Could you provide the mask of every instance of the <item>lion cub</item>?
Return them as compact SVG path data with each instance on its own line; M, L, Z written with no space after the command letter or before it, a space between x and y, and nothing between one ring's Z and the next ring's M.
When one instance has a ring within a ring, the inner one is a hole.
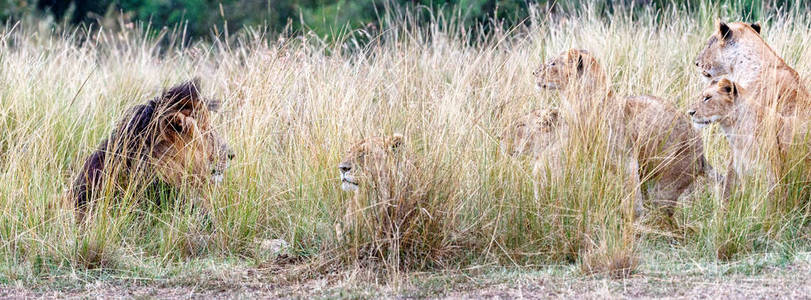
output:
M500 137L500 146L502 151L511 156L518 156L525 155L532 158L533 166L532 175L543 183L548 177L548 171L560 169L561 147L564 143L563 139L567 136L567 124L561 120L559 110L555 108L535 109L529 113L518 118L505 128ZM535 188L535 199L539 197Z
M554 108L548 108L544 109L537 109L517 119L505 129L501 136L501 149L510 155L529 155L535 157L543 156L547 151L553 151L559 143L558 136L558 131L565 131L565 125L560 119L560 115L558 110Z
M590 130L589 122L599 123L601 129L607 131L601 133L609 139L611 155L626 163L630 184L635 187L635 209L637 214L643 213L641 181L649 181L653 184L646 197L665 207L667 214L671 213L680 195L691 186L697 177L713 171L704 158L701 136L692 128L689 120L673 106L660 99L651 96L615 97L608 83L607 77L598 62L588 51L571 49L541 65L535 74L538 87L548 90L559 90L561 94L561 113L568 124L570 139L577 129Z
M696 127L702 128L713 123L718 123L723 131L729 144L732 154L724 186L724 199L728 198L737 178L753 172L758 166L758 156L760 151L778 150L779 155L769 155L773 157L784 157L790 147L799 145L800 140L794 140L795 136L803 138L794 134L808 134L808 122L802 122L801 118L783 116L764 107L747 99L751 94L736 83L726 78L714 79L702 92L700 100L694 104L688 113ZM774 181L774 171L768 163L763 166L768 169L767 174L770 181ZM760 144L771 140L777 144Z

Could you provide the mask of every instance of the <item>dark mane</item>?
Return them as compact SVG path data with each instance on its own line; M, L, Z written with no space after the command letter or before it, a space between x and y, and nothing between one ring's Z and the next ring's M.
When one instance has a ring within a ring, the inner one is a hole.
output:
M92 190L100 186L105 175L117 175L104 173L122 171L128 173L147 174L149 166L142 163L150 156L160 137L161 131L169 128L160 128L160 117L171 112L189 109L194 111L199 109L200 97L198 88L199 80L195 79L175 86L165 91L159 96L145 103L134 106L127 112L108 138L102 141L96 149L85 162L71 189L72 196L77 206L79 214L83 214L89 201L93 198Z
M203 103L199 94L198 86L200 86L199 79L195 79L182 83L167 90L159 97L152 101L160 101L166 105L165 109L179 110L190 109L201 109L201 107L197 107L199 103Z

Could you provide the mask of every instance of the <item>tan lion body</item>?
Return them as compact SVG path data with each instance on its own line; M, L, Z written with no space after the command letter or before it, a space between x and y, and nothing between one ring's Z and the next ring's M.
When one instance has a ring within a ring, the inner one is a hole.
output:
M768 162L764 163L759 157L760 151L769 151L768 156L773 157L784 157L790 148L798 145L809 131L809 123L805 120L796 116L784 116L754 102L746 99L752 95L742 87L725 78L714 80L702 91L701 100L694 104L688 113L696 125L701 127L714 123L718 123L723 131L729 144L732 154L727 170L726 181L724 185L724 197L728 198L737 179L747 175L751 175L758 169L766 169L765 173L771 183L775 183L775 170Z
M663 206L670 212L680 195L691 186L697 177L711 170L703 157L703 146L699 135L692 127L688 119L674 107L655 97L649 96L641 96L620 98L613 95L605 75L595 58L585 51L573 49L543 65L536 74L539 88L560 89L563 97L561 110L565 119L569 121L569 134L574 134L574 129L590 119L608 122L606 135L612 138L610 142L617 159L627 163L630 184L637 187L635 208L639 214L642 210L641 181L646 180L654 181L654 185L648 192L648 198Z
M346 210L342 226L336 223L336 230L340 236L344 229L357 225L356 220L365 216L376 216L365 222L373 222L378 234L387 239L397 238L400 230L404 230L417 213L419 202L422 198L422 190L417 186L416 166L411 153L404 145L404 137L399 134L385 137L372 137L361 140L350 148L346 153L339 166L343 190L353 192L352 201L345 206Z
M756 24L749 24L740 22L726 23L720 22L716 31L708 40L706 46L698 55L695 62L696 66L700 68L704 77L710 80L726 77L749 92L747 99L761 106L770 107L785 116L798 115L807 115L809 108L809 93L803 84L799 74L784 61L760 36L760 26Z

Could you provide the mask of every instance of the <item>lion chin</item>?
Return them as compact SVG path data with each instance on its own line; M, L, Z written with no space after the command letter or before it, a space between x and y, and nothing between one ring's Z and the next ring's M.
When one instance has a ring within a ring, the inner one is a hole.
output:
M347 191L353 192L358 190L358 184L353 182L347 181L349 180L343 180L341 186L342 190Z
M348 182L343 182L341 188L342 186L342 190L347 191L353 192L358 190L358 185L354 183Z
M702 129L719 120L721 118L717 116L713 116L708 119L700 119L692 118L692 123L695 129Z
M222 174L216 174L211 177L211 181L215 184L219 184L223 181L224 177L224 175Z

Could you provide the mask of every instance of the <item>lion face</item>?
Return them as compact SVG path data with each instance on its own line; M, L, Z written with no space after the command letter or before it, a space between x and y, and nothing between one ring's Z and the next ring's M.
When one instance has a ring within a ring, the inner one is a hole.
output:
M511 155L534 154L538 154L550 145L554 144L557 140L556 129L559 122L559 112L555 109L538 109L518 119L511 125L507 128L502 136L501 146L504 151Z
M402 145L404 140L403 136L398 133L388 137L374 137L363 140L359 142L350 148L345 155L342 161L338 166L340 173L342 189L346 191L357 191L359 186L364 182L379 173L380 169L391 165L391 161Z
M706 80L731 73L732 71L732 65L735 61L738 42L743 39L754 38L759 38L760 29L760 25L755 23L748 24L739 22L730 23L718 22L716 31L708 40L704 49L699 52L695 60L695 64L700 70Z
M702 91L701 98L698 102L696 102L688 112L694 125L700 129L712 123L717 122L728 116L734 107L739 94L739 89L735 83L725 78L711 82L709 86Z
M558 56L540 65L539 68L532 73L535 76L537 88L551 90L564 89L568 88L570 84L582 84L587 85L602 79L603 74L595 58L585 50L575 49L571 49Z
M192 183L195 187L207 183L219 183L223 180L225 170L235 154L211 123L212 115L218 108L218 104L202 99L196 92L187 94L179 92L174 88L164 95L163 102L159 105L157 125L158 136L153 155L155 159L159 175L163 180L175 185Z

